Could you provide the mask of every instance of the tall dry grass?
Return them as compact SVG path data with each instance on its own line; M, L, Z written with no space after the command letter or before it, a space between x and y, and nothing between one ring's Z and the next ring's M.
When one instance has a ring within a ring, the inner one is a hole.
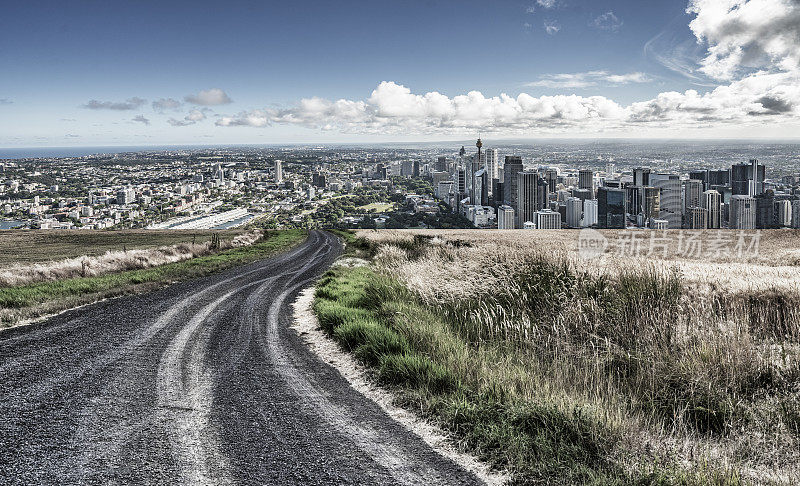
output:
M156 248L110 251L98 256L84 256L57 261L35 264L14 265L0 269L0 288L17 286L40 282L53 281L81 277L90 277L131 270L151 268L211 254L226 249L252 245L264 235L259 230L238 235L228 240L217 237L202 243L184 243Z
M581 260L574 245L576 233L556 232L546 235L523 232L364 231L358 235L370 241L376 266L381 272L399 279L419 299L450 323L454 331L476 347L469 361L462 362L462 375L502 385L505 391L529 402L555 404L566 412L578 409L622 438L618 451L608 451L631 468L640 467L642 459L690 468L714 467L750 481L788 483L800 480L800 273L790 257L800 249L800 237L783 233L768 237L760 254L745 261L703 261L677 257L640 259L605 255L593 260ZM499 345L503 352L482 356L483 343Z

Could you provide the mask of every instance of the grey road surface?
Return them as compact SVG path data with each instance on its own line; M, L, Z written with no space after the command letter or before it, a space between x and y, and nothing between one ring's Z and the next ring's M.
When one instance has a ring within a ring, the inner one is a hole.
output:
M478 484L476 477L431 450L423 441L387 417L378 406L351 389L339 373L310 353L289 325L292 316L291 305L299 291L326 270L341 251L339 240L331 234L313 231L305 243L284 255L146 294L113 299L71 311L41 323L0 331L0 484Z

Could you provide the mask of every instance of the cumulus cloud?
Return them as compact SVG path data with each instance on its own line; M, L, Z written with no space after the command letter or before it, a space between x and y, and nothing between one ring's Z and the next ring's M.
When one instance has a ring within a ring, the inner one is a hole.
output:
M150 120L146 118L142 115L140 114L133 118L132 121L144 124L145 125L150 125Z
M201 109L193 109L185 116L183 120L179 120L174 118L167 119L170 125L179 127L192 125L198 122L206 119L206 112L211 110L207 108Z
M546 20L543 25L545 30L547 34L552 35L556 34L561 30L561 26L557 21L551 20Z
M546 9L551 9L557 6L557 0L537 0L537 4L542 7Z
M616 16L613 12L609 10L595 18L591 23L591 25L598 29L613 32L618 32L621 26L623 25L623 21Z
M699 41L708 44L707 56L702 60L700 71L716 79L731 80L744 73L764 69L794 72L800 70L800 0L692 0L686 11L696 16L688 25Z
M577 73L570 73L550 74L542 75L538 81L530 82L525 85L529 87L541 87L553 89L578 89L603 85L619 85L633 83L643 83L653 81L650 77L644 73L640 72L635 72L624 74L612 74L602 70Z
M533 14L535 11L536 10L534 5L529 5L531 6L527 6L525 10L527 14Z
M228 104L232 103L232 99L221 89L217 88L211 88L213 89L203 90L196 94L189 95L185 96L184 100L189 103L197 105L210 106Z
M171 98L160 98L151 104L154 111L161 113L165 111L175 111L179 110L182 106L181 102Z
M137 97L132 97L123 102L101 101L93 99L83 105L84 108L96 110L114 110L118 111L133 110L138 108L145 104L147 100Z

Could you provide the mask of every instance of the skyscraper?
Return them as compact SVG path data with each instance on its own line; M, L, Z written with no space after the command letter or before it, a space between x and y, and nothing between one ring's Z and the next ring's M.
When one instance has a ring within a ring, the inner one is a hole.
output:
M497 218L498 222L498 229L515 229L515 217L514 210L511 206L507 205L501 205L498 209L498 214Z
M517 186L517 174L523 170L523 165L521 157L515 156L506 156L503 170L504 174L503 186L504 192L503 201L514 209L516 213L517 210L517 199L518 195Z
M682 209L681 186L680 178L677 174L663 173L650 174L650 182L652 186L658 188L660 192L660 201L659 212L657 217L668 222L668 228L673 229L679 229L682 225Z
M704 208L700 207L690 207L687 211L687 225L689 229L706 229L708 226L708 210Z
M792 205L790 200L786 199L776 200L775 203L776 212L777 226L782 227L790 227L792 219Z
M498 170L499 166L498 151L497 149L487 149L485 155L487 175L490 180L494 179L498 179Z
M732 165L730 173L730 182L733 195L747 195L754 196L762 193L765 176L765 168L763 164L759 164L756 159L752 159L747 163L741 163Z
M756 228L762 229L775 228L777 227L777 221L775 207L775 199L773 190L768 190L768 191L754 196L756 204Z
M546 208L535 213L535 224L537 229L561 229L561 214Z
M703 191L703 181L696 179L691 179L684 181L684 191L683 204L684 212L688 212L688 209L694 207L702 207L701 198Z
M598 205L598 214L597 223L600 228L625 228L626 204L627 199L624 189L619 189L604 187L599 187L597 196Z
M568 227L573 228L581 227L583 203L581 199L574 197L569 197L566 202L566 223Z
M649 186L650 184L649 175L650 177L650 170L651 169L647 168L640 167L633 170L633 186Z
M590 199L594 197L593 189L594 191L594 183L593 179L594 175L593 171L590 169L579 169L579 189L587 189L591 191Z
M732 229L755 229L756 225L756 203L754 197L747 195L737 195L731 196L730 207L730 222L729 227Z
M518 177L517 188L518 190L516 216L517 214L517 227L521 228L525 222L535 222L535 214L539 209L539 199L538 194L539 190L539 177L538 172L532 171L523 171L518 173Z
M474 201L472 204L488 206L488 200L489 190L488 177L485 168L480 168L475 174L475 189L473 190L474 196Z
M707 211L706 220L706 228L715 229L721 228L721 194L715 190L708 190L703 192L702 202L701 207Z
M794 229L800 229L800 200L793 200L791 204L792 204L792 216L791 227Z
M282 168L282 161L280 160L275 160L275 183L278 184L282 183L283 179Z
M548 185L548 189L550 193L555 193L557 188L558 173L556 169L546 169L545 174L545 179Z
M588 199L583 202L583 214L582 227L588 227L593 226L598 224L598 201L595 199Z

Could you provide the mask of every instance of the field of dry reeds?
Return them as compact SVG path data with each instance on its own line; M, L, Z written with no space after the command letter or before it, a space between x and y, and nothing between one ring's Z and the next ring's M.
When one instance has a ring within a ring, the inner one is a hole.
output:
M608 243L605 253L581 254L578 231L359 231L360 246L372 258L370 270L338 270L320 288L321 292L338 279L355 289L361 281L364 297L357 301L409 345L409 352L428 360L457 385L439 390L404 380L401 395L449 430L468 449L514 474L515 482L534 482L797 483L800 473L800 232L770 231L755 235L698 233L689 252L684 232L657 233L661 243L653 249L651 232L636 232L643 251L631 251L630 232L602 232ZM468 411L485 407L487 399L504 413L469 415ZM378 358L374 362L388 383L395 383L386 372L390 365ZM537 419L520 424L516 413L526 416L535 409ZM739 237L746 238L746 251L736 250ZM329 312L331 326L336 336L336 312ZM473 418L466 425L457 418L466 414ZM320 320L325 322L325 305L319 305ZM365 343L345 344L356 352Z

